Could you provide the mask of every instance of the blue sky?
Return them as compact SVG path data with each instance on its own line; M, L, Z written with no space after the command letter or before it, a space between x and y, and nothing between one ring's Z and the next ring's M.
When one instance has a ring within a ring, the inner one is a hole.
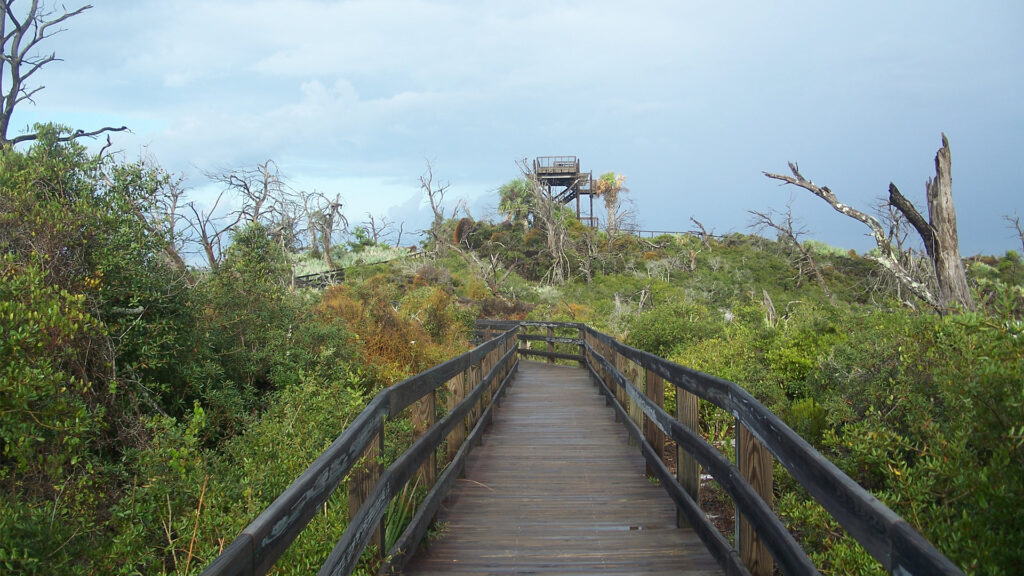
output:
M214 193L203 171L254 166L270 157L293 187L343 195L349 220L358 223L368 211L421 229L429 219L416 184L429 159L436 176L451 183L450 198L466 198L476 218L493 211L498 186L518 175L515 161L540 155L578 155L586 171L623 173L642 228L689 231L691 215L718 233L749 232L749 210L783 209L789 201L811 237L845 248L870 249L865 227L837 213L809 193L768 180L761 171L785 172L787 161L798 161L805 176L831 188L843 202L865 209L877 204L891 180L924 211L924 181L934 174L933 159L943 131L950 138L962 254L1001 253L1021 244L1002 216L1024 214L1024 2L994 2L664 2L546 1L486 2L387 0L363 1L93 1L95 7L75 19L46 46L63 58L37 75L46 88L17 112L11 126L18 129L37 121L55 121L82 128L127 124L135 134L113 136L129 158L149 154L170 171L184 174L197 199Z

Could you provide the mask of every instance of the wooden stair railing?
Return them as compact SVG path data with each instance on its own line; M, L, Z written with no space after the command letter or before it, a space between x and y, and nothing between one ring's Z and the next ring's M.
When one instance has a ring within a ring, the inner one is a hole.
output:
M513 327L470 351L381 391L329 447L204 570L203 575L240 575L265 574L318 512L333 492L366 454L369 460L376 460L386 422L420 401L429 406L418 411L426 413L431 424L393 464L378 474L376 462L368 462L370 482L349 482L350 500L357 498L361 503L319 574L350 574L369 543L379 534L389 504L424 467L428 468L443 441L448 440L448 465L436 479L408 526L385 556L381 571L400 570L422 538L443 500L464 468L467 455L480 441L484 429L490 420L492 407L502 394L518 365L516 342L518 327ZM447 383L449 406L443 418L433 424L437 393ZM370 489L361 494L351 494L361 484Z

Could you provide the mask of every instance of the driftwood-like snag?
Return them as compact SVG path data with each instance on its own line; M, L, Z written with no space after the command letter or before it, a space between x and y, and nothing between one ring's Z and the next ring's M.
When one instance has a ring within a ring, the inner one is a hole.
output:
M880 252L880 256L869 256L888 270L905 286L918 297L934 307L938 307L938 300L925 283L916 280L899 261L892 249L886 232L882 225L876 218L857 209L840 202L836 195L826 186L820 187L803 177L797 164L790 162L789 167L794 176L764 172L766 177L782 181L805 189L824 200L837 211L847 216L863 223L870 229Z
M826 186L819 187L802 176L796 163L788 163L792 176L764 172L766 177L804 188L828 203L837 211L868 226L881 254L871 257L892 273L910 291L941 313L957 307L966 310L974 310L974 304L966 278L966 274L959 253L955 212L952 200L951 171L951 158L947 137L942 134L942 145L935 157L936 177L927 181L926 186L929 214L929 222L924 218L894 185L890 184L889 204L901 212L918 232L933 263L938 293L933 292L927 284L914 278L900 261L898 252L894 250L885 229L876 218L840 202L836 195Z

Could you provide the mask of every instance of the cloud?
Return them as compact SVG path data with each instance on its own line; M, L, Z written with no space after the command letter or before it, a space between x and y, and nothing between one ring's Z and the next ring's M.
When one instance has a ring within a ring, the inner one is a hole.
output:
M146 146L168 169L189 173L199 186L201 170L248 166L272 157L299 186L333 186L376 214L407 202L426 158L473 201L515 175L515 159L546 154L577 154L587 170L626 172L644 225L666 229L685 227L691 213L717 229L744 229L747 210L786 201L759 173L795 160L854 205L869 206L891 179L906 189L927 177L940 130L953 141L956 185L972 195L962 212L963 242L995 235L983 221L1024 209L1011 193L1022 177L1017 160L1024 124L1019 63L1024 57L1020 29L1024 6L1009 2L936 8L929 2L834 4L791 1L730 3L580 0L485 2L446 0L222 0L106 0L73 21L48 44L64 60L47 67L38 79L48 87L13 120L16 128L41 119L85 127L126 123L137 133L117 136L115 144L131 151ZM860 232L841 231L832 242L866 248ZM812 212L827 236L840 217Z

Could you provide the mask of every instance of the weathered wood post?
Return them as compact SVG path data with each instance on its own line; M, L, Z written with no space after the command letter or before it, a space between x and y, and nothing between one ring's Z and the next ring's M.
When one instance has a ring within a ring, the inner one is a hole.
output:
M352 469L347 486L348 494L348 507L349 519L353 518L366 500L380 477L380 464L379 460L384 448L383 443L384 423L383 418L379 423L377 433L369 442L363 454L362 462ZM383 516L368 544L376 546L378 553L377 562L383 557L384 531L384 519Z
M614 376L613 371L618 371L620 361L618 354L611 345L605 345L605 356L609 363L610 367L605 374L605 383L609 388L615 399L622 405L620 389L617 380ZM622 417L618 411L615 411L615 422L622 422Z
M594 374L592 374L592 382L596 387L598 384L595 378L598 378L599 370L595 359L590 350L596 350L596 342L592 336L585 329L581 331L585 343L584 350L585 358L590 364L590 365L594 370Z
M481 369L483 358L472 365L469 370L467 379L464 383L463 398L467 397L476 386L480 383L481 377ZM478 402L473 404L466 418L466 434L473 430L480 416L480 404Z
M748 429L737 421L737 436L736 451L739 468L742 475L769 507L773 506L773 458ZM752 576L770 576L773 572L773 559L767 548L760 540L750 523L745 521L736 511L737 543L741 559Z
M631 383L643 394L646 386L642 379L644 372L638 364L623 356L625 361L624 374ZM645 427L645 416L639 403L626 393L626 398L629 403L628 407L631 420L635 423L643 434ZM637 446L641 443L636 442Z
M432 391L425 395L413 405L412 416L412 422L414 433L414 440L423 436L435 423L436 411L436 391ZM421 486L429 488L433 485L436 479L436 454L433 450L427 460L421 466L417 474Z
M448 392L447 399L447 412L450 413L457 407L462 400L466 376L466 372L460 372L451 379L447 385ZM448 462L453 461L466 436L466 431L464 423L460 423L455 425L448 437L447 442L447 458Z
M546 332L548 340L547 343L547 352L552 355L555 351L555 346L552 340L554 337L554 330L553 326L546 326ZM549 356L547 359L547 363L551 364L555 364L555 358Z
M581 323L578 329L578 335L580 342L578 349L578 353L580 357L579 366L581 368L585 368L586 366L585 358L586 350L584 343L586 338L586 334L584 326Z
M509 359L502 360L509 349L509 345L507 340L501 344L497 349L497 362L501 362L501 366L492 385L492 396L497 394L498 389L508 374L510 369ZM495 401L495 407L500 406L501 397L498 397Z
M682 447L677 445L676 450L676 477L684 489L698 506L700 506L700 466L693 456ZM675 388L676 398L676 418L684 426L697 433L699 432L699 422L698 397L678 386ZM677 526L686 528L689 524L681 510L677 510Z
M618 399L617 392L617 387L612 377L611 369L615 364L615 354L612 348L607 344L603 342L599 344L602 355L604 356L608 363L607 365L602 365L602 379L608 390L609 395L606 400L607 405L611 406L614 399ZM615 418L615 422L620 422L620 416L616 411Z
M516 348L519 350L526 348L523 343L520 339L520 335L527 333L524 325L520 324L515 335L514 340Z
M496 364L497 360L496 355L499 351L497 347L486 354L482 360L480 378L483 379L492 369ZM484 387L478 402L478 409L481 417L489 404L493 396L493 391L494 379ZM489 420L486 425L490 424ZM482 443L482 435L481 437L481 445Z
M659 407L664 407L664 383L662 378L648 369L645 369L645 393L648 398ZM665 458L664 451L666 438L664 434L651 419L645 416L644 419L644 426L645 438L663 462ZM654 471L649 464L646 470L648 476L654 476Z

